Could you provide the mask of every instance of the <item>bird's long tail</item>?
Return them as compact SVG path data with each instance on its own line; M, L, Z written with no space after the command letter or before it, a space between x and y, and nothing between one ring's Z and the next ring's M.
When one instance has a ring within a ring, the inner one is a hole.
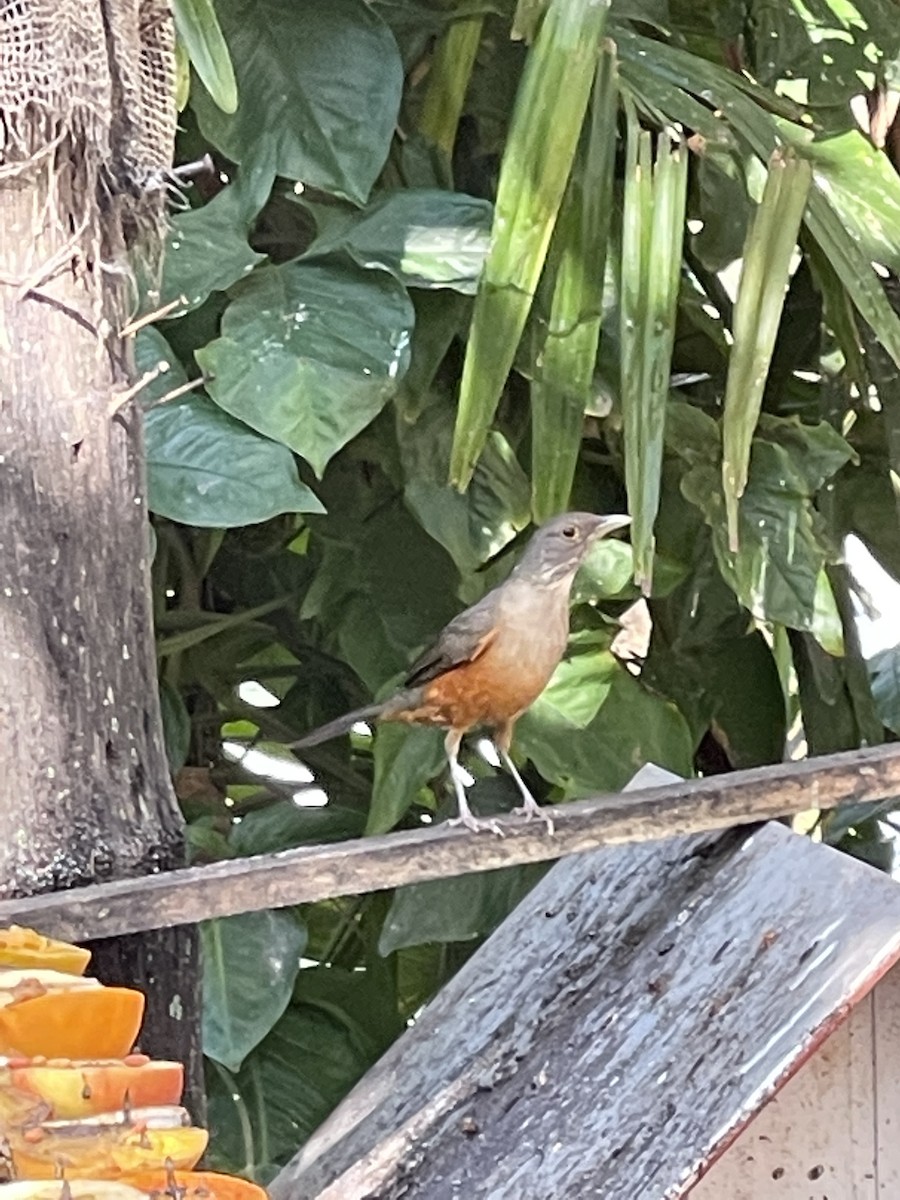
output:
M343 715L310 732L303 737L289 744L290 748L298 749L316 745L348 732L356 722L374 720L381 715L385 707L384 703L379 703L366 706Z

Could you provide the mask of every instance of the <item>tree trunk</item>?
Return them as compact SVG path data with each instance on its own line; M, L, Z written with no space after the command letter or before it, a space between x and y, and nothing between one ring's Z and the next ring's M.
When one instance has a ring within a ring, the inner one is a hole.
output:
M148 12L157 0L97 0L96 6L62 0L19 8L0 31L0 486L0 787L0 895L28 895L126 875L169 869L184 862L182 826L164 752L156 684L149 591L150 533L147 517L141 415L134 401L123 402L131 382L128 346L119 333L127 318L128 246L142 229L149 236L144 252L151 257L160 231L161 180L171 161L174 118L167 132L157 117L171 105L170 93L156 96L149 124L139 83L150 61L161 92L170 81L171 28L164 6L148 35ZM94 970L103 979L146 987L148 1006L141 1047L155 1055L182 1058L197 1077L197 954L194 930L178 929L95 944Z

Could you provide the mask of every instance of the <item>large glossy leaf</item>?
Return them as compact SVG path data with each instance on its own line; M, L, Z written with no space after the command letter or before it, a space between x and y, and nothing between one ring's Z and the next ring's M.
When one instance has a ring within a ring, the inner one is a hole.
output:
M365 271L342 259L323 263L293 263L258 271L244 284L222 319L221 336L195 355L210 378L207 390L219 406L261 433L293 449L320 474L334 453L369 423L391 397L408 365L413 311L405 289L384 271Z
M563 662L545 692L517 725L516 745L531 759L544 778L560 787L567 798L622 788L643 764L650 761L686 777L692 773L692 739L687 723L673 704L649 692L605 651L583 656L587 663Z
M291 911L266 910L205 922L201 927L203 942L203 1049L206 1054L232 1071L238 1070L246 1057L266 1036L283 1014L290 1000L306 940L306 931Z
M406 886L396 891L384 924L379 944L379 952L384 956L398 949L425 944L464 941L489 934L502 922L548 869L545 863L485 872L475 872L462 876Z
M145 418L150 510L189 525L222 528L258 523L284 512L322 513L325 509L310 488L299 481L295 460L288 448L258 434L225 413L205 397L185 397L149 412Z
M349 1022L337 1003L326 1012L325 1007L294 1004L288 1010L236 1076L208 1072L210 1124L217 1132L210 1145L210 1166L237 1172L250 1170L259 1178L271 1180L277 1164L287 1162L377 1057L381 1049L356 1022Z
M237 178L204 205L173 217L166 244L160 290L151 292L145 304L154 308L180 300L179 311L184 312L201 305L214 291L224 291L250 272L266 256L250 248L247 235L251 224L268 199L275 176L274 158L266 138L263 134L253 156L240 168Z
M257 523L283 512L324 512L323 506L311 490L299 480L296 463L290 451L228 416L203 396L188 395L150 408L144 416L148 477L150 511L190 525L223 528ZM166 369L146 388L145 397L150 406L185 381L185 374L162 335L152 328L140 331L136 345L136 364L143 373L165 364Z
M276 131L276 173L360 204L364 202L385 160L398 114L402 76L400 53L389 29L364 0L338 0L306 5L300 14L291 0L217 0L216 10L229 47L236 74L240 103L234 115L223 113L206 93L199 89L191 100L204 134L231 160L241 163L252 154L262 129Z
M324 234L312 244L304 257L310 259L337 251L344 251L363 268L388 270L409 286L421 288L448 288L473 295L488 250L492 210L489 202L461 194L434 189L414 188L388 194L375 200L356 218L351 218L345 226Z
M758 440L754 443L749 481L741 507L739 526L739 551L730 551L724 528L724 499L713 469L701 466L689 471L682 483L684 494L703 511L713 531L713 542L720 568L740 600L754 615L802 630L815 631L824 620L826 639L833 639L833 603L821 589L820 577L826 561L826 550L819 537L809 496L813 490L793 457L783 447Z
M323 843L361 836L365 825L365 815L362 811L331 803L321 807L305 807L290 800L283 800L243 814L240 823L233 826L229 838L229 845L234 853L249 856L276 852L306 843Z

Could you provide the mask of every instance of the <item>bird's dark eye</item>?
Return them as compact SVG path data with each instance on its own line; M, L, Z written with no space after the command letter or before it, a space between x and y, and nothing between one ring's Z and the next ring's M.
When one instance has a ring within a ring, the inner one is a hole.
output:
M567 539L571 540L577 537L577 528L572 525L562 528L562 535Z

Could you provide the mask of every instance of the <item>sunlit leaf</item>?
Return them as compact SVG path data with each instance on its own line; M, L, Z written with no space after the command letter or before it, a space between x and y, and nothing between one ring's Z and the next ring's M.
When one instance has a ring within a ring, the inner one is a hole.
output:
M752 439L762 404L762 399L783 308L797 238L811 180L810 162L791 154L777 152L771 157L765 192L750 226L744 248L741 276L733 320L734 342L730 358L723 413L723 480L731 550L738 550L738 503L746 485Z
M177 33L185 47L192 66L213 100L224 113L235 113L238 101L237 85L230 56L216 16L213 0L174 0L173 9Z
M327 263L291 263L254 272L223 315L220 337L196 354L197 360L210 377L207 391L223 410L304 457L320 476L330 458L380 411L393 394L408 364L413 312L405 289L384 271L364 271L345 261L331 260Z
M477 295L463 371L451 469L451 481L460 489L467 487L484 444L530 308L562 199L588 103L607 4L598 0L552 0L531 50L517 101L498 184L491 247Z
M565 198L556 231L558 262L549 322L531 388L532 434L532 507L535 520L539 523L568 507L583 431L583 418L591 393L600 332L608 230L612 205L612 173L616 144L617 98L615 48L607 41L601 50L594 87L588 131Z
M360 267L389 271L409 286L420 288L450 288L465 293L474 293L488 249L492 208L488 202L461 194L430 189L405 189L379 198L344 226L317 239L306 252L305 259L312 259L337 251L345 251Z
M680 271L687 179L687 152L684 146L673 146L666 133L658 138L655 162L651 158L650 134L641 131L633 114L629 112L623 224L620 327L621 355L621 398L625 437L625 474L632 520L631 538L635 559L635 580L647 594L652 589L653 527L658 512L666 415Z

